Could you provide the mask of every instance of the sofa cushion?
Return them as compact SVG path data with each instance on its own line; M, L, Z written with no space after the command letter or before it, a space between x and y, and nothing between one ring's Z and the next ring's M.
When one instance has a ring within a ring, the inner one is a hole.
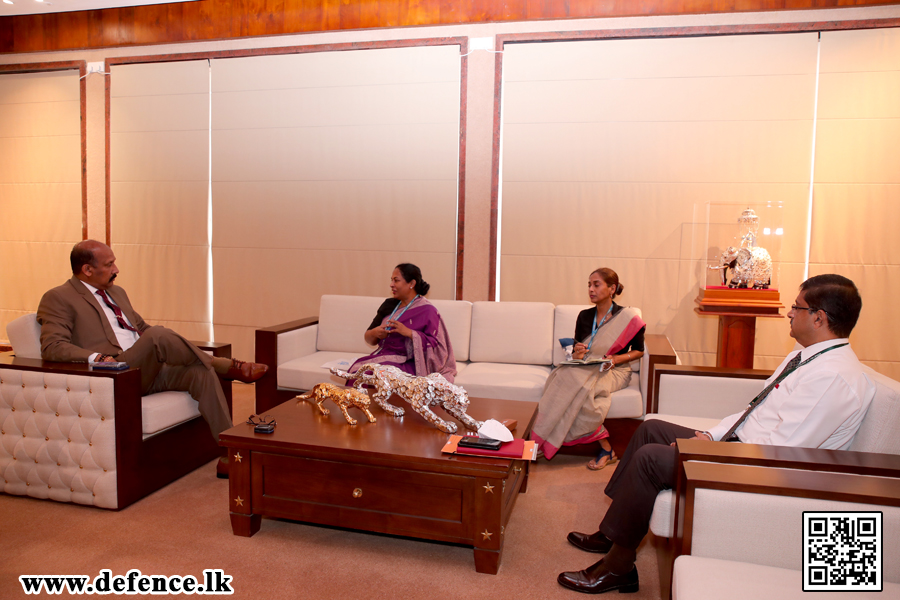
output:
M650 413L645 416L645 419L658 419L693 429L697 431L706 431L711 428L720 423L722 419L714 418L692 417L688 416L656 413Z
M141 405L142 421L142 433L146 437L178 424L199 416L198 402L191 397L189 393L181 391L165 391L142 397Z
M318 334L318 324L315 324L277 334L277 359L279 364L304 356L315 353Z
M640 389L640 376L636 372L632 376L628 386L611 394L611 403L607 418L641 418L644 413L644 401Z
M469 357L472 317L472 303L467 301L443 300L430 300L440 314L448 331L451 343L453 347L455 359L458 363L468 361Z
M683 555L675 559L672 594L673 600L719 600L723 598L738 600L755 600L762 598L773 600L789 599L796 600L808 600L811 594L802 591L802 571L759 565L747 562L728 561L712 558ZM844 591L837 594L843 600L867 600L873 597L872 592L858 592ZM900 597L900 584L884 581L881 597Z
M674 520L675 492L670 489L666 489L659 492L655 501L649 527L650 531L655 535L659 537L669 538L674 536Z
M8 323L7 328L7 334L10 343L16 356L22 358L41 359L40 333L41 329L40 324L37 322L35 313L28 313Z
M374 352L375 348L366 344L364 335L385 298L379 297L328 295L323 295L320 302L318 333L316 348L320 351L349 352L363 356Z
M726 597L730 600L787 599L797 599L805 597L802 587L802 572L794 570L760 565L744 562L729 561L688 555L682 555L675 560L673 579L673 600L719 600Z
M587 305L560 305L555 307L554 312L554 328L552 344L553 350L553 365L558 366L561 362L565 360L565 353L559 341L562 338L570 338L574 336L576 322L578 314L583 310L591 307Z
M716 418L716 422L722 418L745 410L748 404L764 387L765 380L724 377L702 376L685 376L677 374L661 374L659 382L657 413Z
M277 367L277 379L279 388L303 391L309 390L318 383L328 382L338 385L345 385L345 380L332 374L321 365L335 361L342 360L348 361L348 366L366 354L347 352L320 352L305 356L283 363Z
M673 600L718 600L722 598L756 600L760 598L766 598L774 600L781 598L803 598L802 583L802 573L797 571L742 562L729 561L688 555L682 555L675 560L673 579Z
M470 397L478 397L530 401L536 402L540 400L546 380L551 370L549 366L521 364L491 363L484 362L480 363L470 363L460 370L454 382L466 389Z
M469 358L471 362L500 363L526 365L551 365L552 359L554 305L550 303L530 302L497 302L481 301L473 304L472 311L472 331Z

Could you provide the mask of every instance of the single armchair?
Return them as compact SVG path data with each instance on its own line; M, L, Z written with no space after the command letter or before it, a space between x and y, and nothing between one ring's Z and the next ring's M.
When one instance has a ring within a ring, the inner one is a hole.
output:
M140 391L140 370L132 368L118 372L93 370L88 364L44 362L40 356L40 327L33 312L11 322L7 328L13 351L0 354L0 492L119 510L219 456L220 450L188 392L163 392L142 397ZM231 344L197 342L197 346L216 356L231 357ZM231 409L231 383L222 380L223 389Z
M763 494L767 505L778 511L790 503L793 516L800 519L796 506L813 506L803 500L788 502L780 497L819 498L857 503L860 499L829 494L827 487L839 480L845 483L870 481L850 478L900 478L900 383L866 367L866 372L876 388L876 394L849 449L844 451L682 440L678 442L681 463L679 489L661 491L655 503L650 529L659 539L659 562L662 597L668 598L671 587L674 561L679 555L692 554L697 524L721 518L734 523L735 517L713 517L706 504L695 506L696 496L688 496L688 478L697 475L712 478L710 482L699 484L701 488ZM762 389L764 380L772 373L767 371L679 366L660 366L654 373L656 381L653 403L658 412L647 418L661 418L704 431L726 416L743 410L749 400ZM751 467L758 470L757 476L772 479L762 492L753 492L750 485L738 485L739 474ZM900 506L889 490L882 487L883 499L872 493L869 504ZM757 531L761 523L743 518L749 513L733 505L730 515L741 515L741 524L750 523L749 530ZM827 488L817 491L800 484L813 475ZM767 533L754 538L752 545L768 546ZM762 503L761 495L748 499L742 496L742 502ZM773 566L794 568L792 563L782 561ZM717 483L713 476L726 479ZM703 469L716 471L710 475Z

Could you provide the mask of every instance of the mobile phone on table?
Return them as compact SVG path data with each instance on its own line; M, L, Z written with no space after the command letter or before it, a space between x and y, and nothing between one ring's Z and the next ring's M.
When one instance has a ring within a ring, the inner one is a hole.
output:
M90 362L91 369L108 370L113 370L115 371L129 369L127 362Z
M495 439L470 436L463 436L458 443L459 447L489 450L499 450L501 445L501 441Z

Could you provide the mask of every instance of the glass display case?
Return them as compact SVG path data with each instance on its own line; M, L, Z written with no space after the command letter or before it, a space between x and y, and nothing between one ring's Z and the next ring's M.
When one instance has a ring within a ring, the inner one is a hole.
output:
M705 214L705 228L707 273L706 287L718 287L768 289L778 290L781 259L782 241L784 236L783 219L783 207L781 201L755 204L722 203L703 204L700 212Z
M695 206L695 228L700 230L695 240L700 242L706 253L703 267L705 282L701 281L695 309L698 314L719 317L719 329L717 355L717 367L752 368L757 317L782 318L779 286L782 243L784 235L783 220L783 205L779 202L741 204L734 202L710 203Z

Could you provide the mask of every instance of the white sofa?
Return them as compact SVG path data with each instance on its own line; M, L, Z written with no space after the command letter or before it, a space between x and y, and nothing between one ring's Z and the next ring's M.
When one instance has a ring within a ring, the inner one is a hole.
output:
M876 395L848 451L836 451L679 440L681 467L678 489L659 493L649 529L661 539L659 566L664 600L677 556L672 596L684 599L715 597L719 580L729 580L748 597L792 598L799 595L799 587L779 590L781 583L800 580L800 523L803 510L882 510L885 518L885 562L893 560L893 566L885 570L885 581L900 585L900 383L866 367L867 374L876 386ZM653 406L659 412L648 417L668 420L703 431L725 416L745 409L747 402L759 392L770 372L666 365L656 370ZM877 504L877 508L853 508L863 504ZM712 579L705 569L718 569Z
M553 367L565 358L557 339L573 336L577 314L587 307L533 302L479 302L432 300L446 324L457 361L458 372L455 383L465 388L470 396L531 401L539 401L546 380ZM364 340L364 335L384 297L323 295L318 316L256 331L256 361L270 365L269 373L256 383L257 412L262 412L321 382L343 383L342 379L333 376L321 365L336 360L353 361L374 351ZM677 357L664 335L646 335L646 355L632 366L636 372L629 386L613 394L608 419L643 418L651 396L648 376L656 364L675 364Z
M140 370L92 371L87 364L42 362L40 355L40 327L33 312L11 322L6 328L13 350L0 356L0 492L119 510L218 456L219 449L195 402L187 392L164 392L140 397ZM217 356L231 357L231 344L197 344ZM230 405L231 382L221 382Z

